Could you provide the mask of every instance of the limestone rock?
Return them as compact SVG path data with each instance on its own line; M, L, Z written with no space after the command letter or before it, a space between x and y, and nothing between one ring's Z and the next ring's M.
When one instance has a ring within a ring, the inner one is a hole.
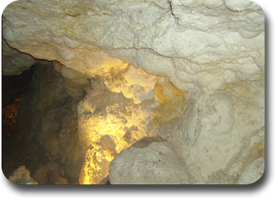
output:
M263 79L250 83L250 84L242 82L228 86L228 91L221 91L209 96L204 93L199 89L194 90L189 92L186 97L187 101L180 117L179 120L168 121L159 128L159 136L171 144L179 155L186 161L188 167L188 171L191 175L190 179L191 183L216 183L220 181L223 183L236 183L237 176L243 169L243 165L246 165L248 159L253 161L259 157L263 156L262 153L264 149L262 142L264 138L264 108L265 110L264 98ZM257 153L251 153L258 143L258 148ZM220 176L219 171L223 171L227 178Z
M191 89L194 84L200 87L205 93L211 94L220 89L226 84L233 82L236 78L244 81L264 73L264 14L261 8L255 3L248 0L209 0L189 1L167 0L115 1L74 1L62 0L58 3L54 1L33 0L27 1L23 0L11 3L3 12L3 37L10 46L39 59L55 60L70 68L93 77L96 69L109 64L119 66L123 60L152 74L169 77L176 87L185 91Z
M185 163L178 166L188 178L181 180L178 174L174 174L178 183L240 183L247 179L247 166L252 166L248 170L258 174L262 168L252 163L264 157L264 114L265 105L264 78L265 74L264 27L264 13L256 3L245 0L152 0L90 1L22 0L11 3L3 12L3 33L5 54L4 73L11 75L20 73L23 69L27 69L33 61L27 54L37 59L43 59L55 62L56 71L43 69L44 73L32 83L30 91L22 101L28 106L20 108L18 127L23 128L17 138L33 152L34 143L39 143L50 160L60 159L66 167L65 171L73 180L82 184L97 184L108 175L109 165L117 154L125 152L142 153L153 156L146 159L158 158L156 147L167 150L167 160ZM131 148L120 152L142 138L159 136L167 142L153 143L142 149ZM127 167L132 164L116 163L112 164L118 170L119 166ZM28 59L26 63L12 64L14 60ZM163 182L167 182L171 175L167 172ZM144 176L150 173L153 166L143 172ZM38 96L34 99L30 98L34 93ZM171 166L173 162L167 162L166 166ZM161 170L168 170L160 164ZM150 163L158 160L145 160ZM16 48L19 52L7 48ZM160 180L154 177L155 183ZM139 160L145 161L140 155Z
M252 163L246 167L240 176L237 183L240 184L252 184L259 180L262 176L264 172L265 168L265 163L263 158L259 158Z
M151 75L146 74L146 81L140 82L136 80L127 82L129 78L129 73L144 74L146 72L134 72L135 68L127 71L127 64L121 69L115 69L111 70L108 76L104 75L103 77L98 76L92 80L92 89L88 90L84 99L79 102L78 107L78 135L81 142L87 149L83 166L81 171L79 180L80 184L97 184L108 175L110 162L121 150L127 148L140 139L147 136L156 137L157 134L152 123L153 111L156 106L153 94L151 98L145 99L145 98L135 102L136 97L133 97L134 91L127 90L127 85L143 88L143 94L146 86L149 92L153 90L148 86L155 84L155 78ZM127 99L126 96L131 97Z
M144 138L137 142L127 150L122 150L119 155L114 158L110 165L110 169L109 178L111 184L188 184L189 182L186 165L182 159L178 156L176 152L173 148L169 143L154 139L148 138Z
M66 90L69 95L73 97L81 96L84 94L85 90L91 86L89 79L88 81L89 76L81 74L80 72L68 68L63 65L62 65L60 69L61 74L62 74Z
M225 5L230 9L234 11L244 11L245 9L249 9L255 6L253 2L251 1L234 0L233 0L225 0Z
M25 53L20 52L16 49L12 48L7 44L5 40L2 39L2 57L3 61L2 66L3 72L2 72L4 76L17 75L21 74L24 71L28 69L37 62L38 62L35 58Z
M135 142L145 136L154 136L157 134L148 129L150 128L152 119L152 112L156 105L155 101L153 99L149 99L137 104L131 99L125 97L122 92L118 93L111 91L113 87L106 87L106 80L100 79L97 77L92 84L92 89L88 91L88 92L84 99L79 102L78 109L79 124L78 129L79 138L86 147L90 147L90 144L97 142L101 144L99 141L103 136L109 137L115 141L115 148L116 152L128 147ZM111 84L117 86L125 80L117 80Z
M32 184L38 184L37 182L33 180L30 176L30 172L29 170L24 167L26 166L21 166L13 172L12 176L9 177L9 181L13 182L11 183L20 184L25 184L27 182L32 182Z
M62 65L61 63L57 61L53 61L53 63L55 71L59 72L60 73L61 73L61 69Z

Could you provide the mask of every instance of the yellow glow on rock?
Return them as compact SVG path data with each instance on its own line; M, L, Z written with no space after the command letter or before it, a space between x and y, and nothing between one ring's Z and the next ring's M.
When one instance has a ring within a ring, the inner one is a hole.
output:
M154 90L156 98L159 100L159 104L157 108L155 110L155 121L160 124L163 124L173 119L177 119L181 116L184 106L186 103L185 92L183 92L175 87L168 79L164 78L158 78L157 84L155 86Z
M80 184L98 184L102 179L108 175L109 171L109 166L111 161L120 151L129 147L135 142L140 139L147 136L155 136L155 133L148 133L146 129L150 120L147 120L147 116L151 114L146 112L139 107L137 107L129 106L125 109L132 112L127 112L127 115L122 115L111 114L110 112L119 110L117 106L114 106L105 108L107 115L105 116L94 116L86 121L82 123L87 128L83 130L88 134L87 141L90 141L89 149L87 151L84 164L80 174L80 178L79 180Z
M179 119L186 101L185 93L179 90L166 78L156 78L142 70L137 69L130 65L123 64L121 68L112 68L107 75L105 73L94 81L95 85L92 85L85 98L79 103L78 108L79 121L78 132L80 141L88 148L83 166L80 172L79 179L79 184L97 184L109 175L109 171L110 163L113 159L121 150L126 149L135 142L145 137L157 137L157 125L166 123L167 121ZM139 90L141 95L137 96Z
M85 160L84 164L80 173L79 180L80 184L98 184L102 179L108 175L110 162L112 161L115 155L114 151L110 150L107 150L97 149L99 145L96 145L97 148L92 148L88 149L85 156Z
M145 85L138 85L142 83L146 84L149 79L151 87L155 84L154 79L151 75L145 75L141 83L140 77L137 77L137 83L128 83L123 74L125 74L127 65L124 65L118 69L112 68L109 73L102 76L94 81L92 87L88 92L84 99L78 104L78 132L79 138L83 145L87 147L84 164L80 172L79 179L79 184L97 184L109 174L110 161L122 150L127 148L137 141L144 137L156 137L157 135L151 124L153 117L153 110L156 104L153 97L147 96L145 100L140 99L133 94L129 95L127 93L136 91L127 89L127 87L135 88L148 87ZM145 71L134 70L130 65L130 74L126 77L132 77L132 73L139 75ZM135 99L139 100L135 104ZM133 98L126 98L130 96ZM148 94L153 95L154 93Z

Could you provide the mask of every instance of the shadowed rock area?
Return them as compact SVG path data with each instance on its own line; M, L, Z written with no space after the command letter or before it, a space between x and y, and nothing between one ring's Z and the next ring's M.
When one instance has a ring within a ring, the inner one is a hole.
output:
M255 3L247 0L168 0L118 0L98 1L86 0L82 1L70 0L20 0L9 4L3 13L3 75L17 75L28 69L37 62L34 74L25 96L21 98L12 140L5 145L3 157L3 170L8 178L15 169L31 177L39 184L104 184L109 178L115 184L144 183L215 184L248 184L258 180L263 175L265 152L265 20L262 8Z
M3 150L3 171L6 177L10 176L12 172L20 166L25 165L30 171L32 177L40 167L50 162L55 163L59 166L55 168L67 176L68 171L64 172L65 166L70 164L66 152L67 152L76 147L77 129L77 110L76 108L79 98L71 98L66 92L61 74L55 71L51 62L43 62L37 64L33 77L28 87L26 94L22 98L18 112L17 119L14 130L15 135ZM70 166L70 179L77 182L79 171L73 174ZM82 160L79 164L83 164L83 156L81 156ZM76 165L74 172L78 167ZM47 184L45 183L39 183L40 184Z

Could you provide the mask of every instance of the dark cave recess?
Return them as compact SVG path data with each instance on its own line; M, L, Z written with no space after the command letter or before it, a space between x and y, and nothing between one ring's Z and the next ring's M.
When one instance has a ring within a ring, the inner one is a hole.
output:
M2 108L3 108L8 105L12 105L16 99L26 92L28 85L33 75L35 70L36 64L35 64L27 70L22 72L23 73L19 75L9 76L2 76Z
M23 73L19 75L9 76L2 76L2 134L3 142L5 142L6 137L12 137L13 133L14 123L15 125L17 115L17 111L19 107L20 101L22 96L24 96L27 90L28 85L30 81L31 80L35 70L35 65L31 67L30 68L30 69L23 72Z

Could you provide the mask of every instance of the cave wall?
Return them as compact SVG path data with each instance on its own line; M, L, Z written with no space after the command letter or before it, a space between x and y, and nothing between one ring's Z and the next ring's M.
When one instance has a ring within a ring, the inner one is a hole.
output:
M82 148L77 139L77 132L78 116L77 107L80 97L72 98L67 94L61 73L56 72L52 62L42 61L35 65L35 71L26 93L22 98L21 101L14 130L14 135L11 142L12 148L9 152L4 152L8 155L3 157L3 173L8 176L11 170L16 170L19 166L24 165L31 171L31 175L38 179L38 184L46 184L49 182L41 182L42 176L38 175L37 171L42 171L47 165L49 169L55 169L65 175L72 182L78 182L79 175L84 159L85 149ZM74 148L75 154L81 156L71 156Z
M10 47L5 40L2 39L2 59L3 57L2 64L2 75L7 76L18 75L22 73L23 71L28 69L38 61L33 57L28 54L24 53L21 52L16 49Z
M170 144L186 165L189 183L238 183L248 181L248 169L260 176L258 165L254 164L258 159L264 162L264 117L265 101L264 83L265 77L264 14L261 8L254 2L237 0L189 0L183 1L167 0L132 1L128 0L112 1L58 1L50 0L46 1L20 0L10 4L3 12L3 39L17 54L13 56L4 56L4 72L8 74L17 74L26 69L28 63L13 65L7 64L20 55L17 50L35 58L53 61L56 71L61 73L66 93L73 98L84 98L78 105L78 139L87 150L87 155L92 166L88 169L83 166L82 173L89 172L92 178L84 177L82 183L95 183L109 174L101 172L94 175L93 170L99 165L109 170L108 164L121 149L117 150L116 141L97 129L108 128L109 132L117 128L111 124L117 124L124 149L130 146L130 142L125 142L129 134L135 134L134 139L149 136L159 137ZM94 144L102 148L102 140L114 146L114 150L110 149L108 155L100 155L99 160L92 155L97 152L89 145ZM138 115L143 116L138 118L136 125L128 121ZM110 114L113 116L110 123L105 123ZM120 106L114 106L117 102L121 102ZM136 110L133 116L130 110ZM121 109L118 113L113 109ZM100 128L97 124L104 124ZM90 135L92 131L97 133Z
M168 76L175 86L185 91L196 85L200 86L204 92L210 94L221 88L226 84L237 80L246 80L264 73L264 15L262 9L256 4L249 1L225 0L171 1L161 0L139 1L135 2L127 0L117 1L93 1L89 0L81 1L22 1L12 2L3 12L3 34L4 38L10 46L39 59L56 60L68 67L84 74L93 75L97 66L105 66L109 64L120 65L120 59L155 75Z

